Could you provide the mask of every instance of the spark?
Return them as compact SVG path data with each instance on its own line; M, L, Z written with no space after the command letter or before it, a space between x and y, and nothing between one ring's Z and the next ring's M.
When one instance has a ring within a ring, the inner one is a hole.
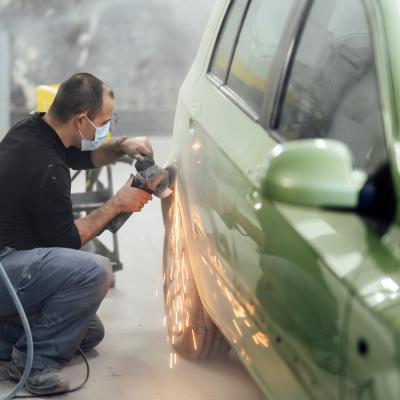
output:
M246 316L246 314L244 309L236 300L233 305L233 309L234 315L238 318L245 318Z
M240 335L240 336L244 336L243 335L238 325L237 324L237 323L234 319L233 322Z
M242 353L240 353L246 363L251 364L252 362L252 360L243 348L241 352Z
M250 314L253 315L255 314L255 308L254 304L249 303L248 305L247 303L247 309Z
M265 334L261 332L257 332L253 337L254 342L258 345L262 345L263 347L268 348L270 344L269 339Z
M199 142L195 142L192 146L192 148L194 151L198 151L202 146L203 145Z
M188 269L186 268L185 267L186 280L189 281Z
M185 287L185 277L183 273L181 273L182 286ZM187 269L188 268L185 268L185 272Z
M230 293L228 289L228 288L225 287L225 289L226 295L229 301L232 302L232 298Z
M192 328L192 334L193 340L194 348L197 352L197 345L195 337L194 331Z
M173 354L171 351L170 356L170 369L172 369L173 365Z

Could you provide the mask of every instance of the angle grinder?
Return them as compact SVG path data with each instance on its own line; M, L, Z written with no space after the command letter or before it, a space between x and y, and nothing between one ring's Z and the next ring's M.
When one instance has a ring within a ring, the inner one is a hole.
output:
M132 187L139 188L146 191L150 194L162 199L172 195L172 189L174 185L176 177L176 169L172 166L162 168L155 164L154 158L149 157L144 157L136 162L135 166L137 173L134 177L131 185ZM113 233L118 231L131 215L133 213L121 213L108 224L104 227Z

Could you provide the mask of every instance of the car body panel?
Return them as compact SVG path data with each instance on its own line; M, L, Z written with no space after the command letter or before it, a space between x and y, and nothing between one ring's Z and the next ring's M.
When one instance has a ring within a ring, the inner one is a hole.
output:
M262 195L262 185L268 166L269 155L277 142L274 132L268 131L234 104L206 74L219 28L229 1L219 1L216 6L194 64L180 92L175 121L173 151L169 162L178 164L178 182L176 192L181 204L191 263L201 299L208 312L237 352L246 367L270 399L398 399L400 395L398 380L400 363L398 345L400 322L400 275L399 271L400 231L396 224L382 237L356 212L303 207L270 201ZM368 0L367 5L374 34L375 52L386 135L395 186L399 194L398 159L398 95L400 91L400 80L394 77L394 71L400 71L400 56L396 40L399 36L399 2L380 0L379 4Z
M238 291L237 277L240 272L235 268L240 267L232 258L234 253L231 221L235 221L243 204L235 204L240 198L235 193L238 173L231 161L220 150L199 125L195 124L191 128L191 140L180 142L181 155L180 160L181 171L186 170L179 182L178 192L181 197L186 218L186 238L189 243L191 265L204 306L233 346L251 373L271 398L287 398L295 396L299 399L308 399L306 395L302 397L301 392L305 390L297 383L290 385L283 385L283 381L292 380L293 371L281 360L281 356L270 344L271 340L265 327L265 320L260 312L260 302L248 296L246 291ZM263 240L263 231L253 211L254 217L244 228L251 233L257 242L253 245L259 247ZM276 386L275 392L268 389L264 382L267 371L270 379ZM246 219L243 214L243 225Z

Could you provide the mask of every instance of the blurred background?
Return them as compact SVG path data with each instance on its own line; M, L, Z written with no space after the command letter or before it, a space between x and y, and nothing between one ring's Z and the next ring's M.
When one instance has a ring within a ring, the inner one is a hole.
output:
M118 133L126 135L164 135L172 132L174 110L179 88L194 58L215 0L55 0L0 0L0 139L8 126L35 108L35 87L42 84L60 83L76 72L90 72L108 83L115 91L117 103L116 111L119 116Z

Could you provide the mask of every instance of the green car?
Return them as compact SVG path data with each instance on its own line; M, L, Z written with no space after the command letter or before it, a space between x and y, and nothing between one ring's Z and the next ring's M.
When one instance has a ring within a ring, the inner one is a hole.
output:
M218 0L212 14L195 61L180 91L175 121L172 153L168 163L177 167L178 177L174 195L162 202L165 225L164 265L164 295L167 325L171 343L176 352L190 360L224 355L233 347L268 399L400 400L400 220L397 207L400 190L400 150L399 133L400 111L400 2L390 0Z

